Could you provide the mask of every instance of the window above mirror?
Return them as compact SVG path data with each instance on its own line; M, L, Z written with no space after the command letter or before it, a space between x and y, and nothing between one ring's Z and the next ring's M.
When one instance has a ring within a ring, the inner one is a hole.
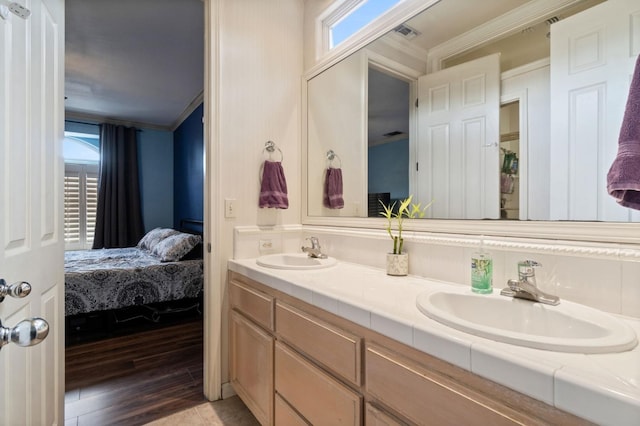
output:
M333 12L323 20L323 25L328 27L328 42L329 50L334 48L348 38L386 12L403 0L357 0L353 1L346 1Z

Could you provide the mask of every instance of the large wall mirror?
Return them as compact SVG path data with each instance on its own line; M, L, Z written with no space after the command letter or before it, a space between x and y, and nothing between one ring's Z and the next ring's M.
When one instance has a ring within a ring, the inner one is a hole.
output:
M440 0L342 59L308 76L306 122L306 200L305 223L373 226L380 213L380 199L386 203L412 196L420 203L434 202L427 211L428 225L413 223L414 229L535 236L565 236L569 238L638 242L627 233L638 230L635 222L640 222L640 212L619 206L606 192L606 174L617 152L617 141L633 66L640 51L640 7L627 0L485 0L480 8L468 0ZM344 208L327 208L323 202L327 167L342 169Z

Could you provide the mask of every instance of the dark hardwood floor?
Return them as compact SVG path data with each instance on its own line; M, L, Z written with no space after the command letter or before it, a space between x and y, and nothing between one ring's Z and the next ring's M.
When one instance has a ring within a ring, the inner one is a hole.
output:
M141 425L202 403L205 399L202 392L203 382L203 339L202 318L188 320L176 325L85 343L74 344L66 348L66 372L65 425Z

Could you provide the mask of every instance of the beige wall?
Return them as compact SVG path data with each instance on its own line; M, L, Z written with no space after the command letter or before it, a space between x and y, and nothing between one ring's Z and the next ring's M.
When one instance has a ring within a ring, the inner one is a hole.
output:
M318 63L318 56L320 52L316 46L319 41L316 32L317 30L316 21L319 15L325 11L335 0L305 0L304 5L304 26L303 30L304 34L304 71L308 70Z
M239 225L258 225L262 227L300 222L301 191L300 184L300 113L303 46L303 0L209 0L210 31L207 35L209 57L208 62L209 96L206 111L209 165L206 173L208 184L207 192L210 200L209 231L212 252L208 260L208 278L205 339L207 394L212 399L218 397L218 382L227 382L226 262L233 254L233 228ZM283 165L288 186L289 208L285 210L265 209L258 208L261 163L267 158L263 150L267 140L273 140L284 154ZM224 218L224 199L235 199L236 218ZM214 370L219 356L222 368L218 377Z

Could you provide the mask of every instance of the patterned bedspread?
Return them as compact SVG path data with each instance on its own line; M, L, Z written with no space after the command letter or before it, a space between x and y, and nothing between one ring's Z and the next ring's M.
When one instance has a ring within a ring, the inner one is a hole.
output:
M203 286L203 260L188 260L176 262L160 262L157 258L142 250L135 248L124 248L120 249L103 249L65 252L65 316L95 311L113 309L136 305L175 300L190 297L197 297Z

